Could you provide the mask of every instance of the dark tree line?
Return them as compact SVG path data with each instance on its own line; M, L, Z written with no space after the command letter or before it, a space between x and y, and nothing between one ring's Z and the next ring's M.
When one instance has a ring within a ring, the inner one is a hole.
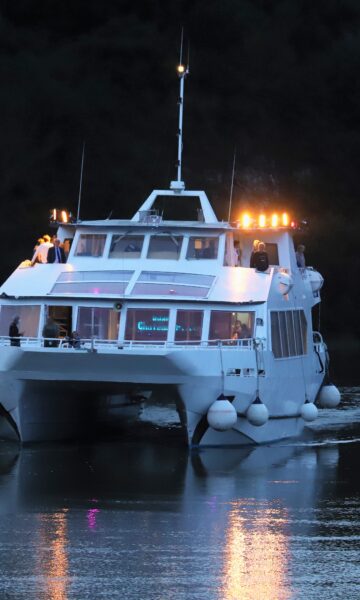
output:
M75 0L1 0L0 5L0 190L2 202L0 272L2 281L22 258L29 257L36 238L47 230L47 213L52 206L67 207L76 213L82 143L86 140L86 151L82 211L82 217L129 217L154 187L167 187L175 175L178 84L174 67L178 59L181 25L185 31L185 55L190 41L190 75L186 82L184 137L184 176L187 186L207 190L219 217L226 219L234 148L237 156L233 208L234 217L244 207L286 207L314 224L305 241L308 260L325 275L323 326L327 331L350 333L360 320L353 290L360 272L357 245L360 138L360 6L356 0L277 0L179 0L169 1Z

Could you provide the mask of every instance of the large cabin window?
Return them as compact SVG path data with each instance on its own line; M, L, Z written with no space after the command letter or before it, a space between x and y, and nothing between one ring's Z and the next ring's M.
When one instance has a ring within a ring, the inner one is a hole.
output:
M86 339L96 338L104 340L116 340L118 337L120 312L110 308L90 307L79 307L78 311L77 330L81 338Z
M40 305L2 305L0 312L0 336L8 336L9 332L9 327L14 318L18 316L20 320L18 326L19 332L23 334L24 337L37 337L38 335L39 320L40 314Z
M303 310L294 310L290 311L271 311L271 327L272 349L275 358L284 358L301 355L307 353L307 324L305 315Z
M80 234L75 251L75 256L84 257L101 257L103 254L106 238L106 234Z
M229 340L248 339L253 337L254 321L254 312L243 311L239 312L223 311L211 311L209 336L209 340Z
M167 259L176 260L179 258L182 244L183 236L161 235L151 235L147 258L152 259Z
M113 258L132 259L140 258L144 240L144 236L128 235L113 235L111 241L111 245L109 254L109 258Z
M161 309L142 309L128 309L125 330L125 340L154 342L167 340L169 319L169 310Z
M218 237L195 237L191 236L189 239L187 254L186 258L191 260L196 259L216 259L218 254Z
M201 337L203 317L203 311L195 310L178 310L176 318L175 337L175 341L200 341Z

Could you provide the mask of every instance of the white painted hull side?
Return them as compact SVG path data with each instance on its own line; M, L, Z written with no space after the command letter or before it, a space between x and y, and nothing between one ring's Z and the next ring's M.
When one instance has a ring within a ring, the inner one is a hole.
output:
M261 353L260 374L258 378L255 352L250 348L226 347L218 348L213 346L175 349L154 346L150 348L134 348L120 349L116 352L42 348L26 349L14 347L0 348L0 403L15 425L22 442L61 439L75 437L80 429L96 429L105 424L115 429L118 424L125 428L130 421L138 421L141 406L152 394L155 401L165 407L175 402L185 431L184 439L192 446L258 444L299 435L305 423L299 416L306 395L310 402L314 402L325 374L319 369L319 362L314 353L290 359L274 360L270 352ZM228 431L219 433L208 426L206 416L209 407L221 393L234 397L232 402L238 415L237 423ZM270 420L261 427L251 426L244 415L256 396L257 391L269 410Z

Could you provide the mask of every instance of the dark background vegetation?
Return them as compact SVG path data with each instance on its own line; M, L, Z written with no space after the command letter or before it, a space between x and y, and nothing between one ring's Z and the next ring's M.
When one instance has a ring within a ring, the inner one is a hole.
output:
M206 189L219 218L227 218L234 147L237 153L233 208L233 218L245 207L287 208L299 217L310 219L310 233L300 238L307 246L307 261L320 269L326 280L323 293L322 326L324 333L349 335L360 328L356 286L359 276L358 224L359 214L360 104L360 5L358 0L172 0L105 0L1 0L0 5L0 191L1 197L0 276L2 281L21 260L30 257L36 238L48 230L48 210L54 206L70 208L76 215L82 143L87 141L81 218L130 216L153 188L167 187L175 175L178 84L175 69L178 58L181 26L185 31L185 48L190 39L190 75L186 81L183 177L188 188Z

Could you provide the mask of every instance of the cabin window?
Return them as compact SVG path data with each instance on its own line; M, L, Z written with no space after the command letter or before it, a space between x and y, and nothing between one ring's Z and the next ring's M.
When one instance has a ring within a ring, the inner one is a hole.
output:
M141 254L142 249L144 240L144 236L126 235L113 235L111 241L111 245L109 254L109 258L121 258L126 259L139 258Z
M271 327L272 349L275 358L284 358L301 355L307 353L307 321L303 310L295 310L291 311L271 311Z
M75 251L75 256L84 257L102 257L106 239L106 234L80 234Z
M275 243L266 242L266 248L265 248L268 255L269 263L269 265L279 265L278 245Z
M175 341L200 341L201 337L203 317L203 311L195 310L178 310L176 318Z
M105 340L116 340L118 337L120 312L110 308L90 307L78 307L77 331L82 339L88 339L95 338Z
M254 321L254 312L243 311L239 312L223 311L211 311L209 336L209 340L226 340L249 339L253 337Z
M167 259L176 260L179 258L182 244L183 236L161 235L153 235L150 239L149 248L147 258L154 259Z
M9 327L14 318L18 316L20 319L18 327L20 333L22 333L24 337L38 337L40 310L40 305L2 305L0 312L0 336L8 336L9 332Z
M190 237L188 246L187 255L186 259L216 259L218 254L218 237Z
M169 319L169 310L161 309L128 309L127 314L125 332L125 338L126 340L155 342L167 340Z

